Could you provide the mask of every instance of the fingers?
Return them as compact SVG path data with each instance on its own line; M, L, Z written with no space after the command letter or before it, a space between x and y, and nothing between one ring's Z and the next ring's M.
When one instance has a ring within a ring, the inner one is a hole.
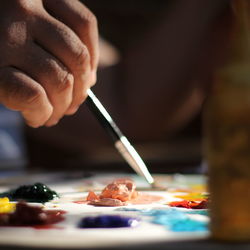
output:
M15 66L25 72L33 79L42 85L45 90L50 102L53 107L53 112L51 116L45 125L50 126L55 125L65 113L69 107L72 101L73 85L74 80L72 75L68 71L62 63L38 45L31 43L28 48L27 53L24 49L23 55L21 57L22 59L17 61Z
M21 112L27 124L33 127L38 127L44 125L51 115L53 110L53 109L42 86L38 83L22 72L14 68L10 67L0 68L0 102L8 108Z
M16 3L18 11L11 12L12 7L4 8L8 17L2 25L6 31L7 36L0 40L0 50L2 57L0 61L0 102L12 109L21 111L28 124L33 127L44 125L50 126L55 124L63 115L75 113L79 106L87 96L87 91L95 82L95 75L98 58L98 47L97 26L95 18L91 12L79 2L74 0L70 1L66 0L54 1L41 0L37 1L23 0L21 1L14 1L12 4ZM17 20L15 18L16 13L19 13ZM54 3L46 4L53 1Z
M72 102L66 114L73 114L77 110L79 106L85 99L87 95L86 90L92 86L91 73L90 57L89 52L87 48L82 42L76 34L68 27L62 23L52 17L41 18L39 26L39 30L34 30L34 34L35 38L41 46L45 48L50 53L56 56L70 71L74 77L74 84L73 91Z
M82 4L77 0L56 0L52 1L50 0L45 0L44 5L48 12L56 17L72 29L78 35L81 40L87 47L89 51L90 55L93 82L95 82L96 77L96 73L98 62L99 57L98 38L98 32L97 21L94 15Z

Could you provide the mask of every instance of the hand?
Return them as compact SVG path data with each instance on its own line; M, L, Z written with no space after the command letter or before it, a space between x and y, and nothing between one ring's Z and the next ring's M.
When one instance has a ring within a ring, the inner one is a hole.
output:
M7 108L21 112L28 125L32 127L38 127L43 125L50 126L54 125L65 115L74 114L87 95L86 90L93 86L96 80L96 72L98 61L98 35L96 18L86 7L76 0L0 0L0 76L0 103L4 104Z

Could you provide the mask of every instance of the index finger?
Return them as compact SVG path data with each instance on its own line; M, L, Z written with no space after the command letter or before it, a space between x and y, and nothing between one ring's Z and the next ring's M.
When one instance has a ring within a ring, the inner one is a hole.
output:
M40 84L30 77L23 72L13 67L4 67L0 69L0 102L8 108L13 110L20 111L25 119L27 124L35 128L44 125L51 115L53 111L53 108L50 102L45 91Z
M53 16L57 18L71 28L78 36L87 47L89 51L90 55L90 59L93 81L93 85L96 80L96 74L98 63L99 57L98 36L98 32L97 21L95 17L89 9L77 0L53 0L55 1L48 0L44 0L44 6L47 11Z

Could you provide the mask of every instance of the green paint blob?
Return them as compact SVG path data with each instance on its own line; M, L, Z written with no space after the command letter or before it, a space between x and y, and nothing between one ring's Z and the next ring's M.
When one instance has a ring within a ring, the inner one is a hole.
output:
M36 183L32 185L23 185L17 188L18 189L13 189L6 192L0 194L0 197L7 197L12 201L23 200L29 202L35 202L44 203L57 197L59 197L57 193L44 184L40 183Z

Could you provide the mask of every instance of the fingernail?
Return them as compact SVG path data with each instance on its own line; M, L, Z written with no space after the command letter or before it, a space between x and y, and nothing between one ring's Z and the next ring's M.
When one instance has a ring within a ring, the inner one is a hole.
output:
M92 71L89 69L87 70L80 76L81 80L83 83L87 83L93 80L94 80L93 77L93 71Z

